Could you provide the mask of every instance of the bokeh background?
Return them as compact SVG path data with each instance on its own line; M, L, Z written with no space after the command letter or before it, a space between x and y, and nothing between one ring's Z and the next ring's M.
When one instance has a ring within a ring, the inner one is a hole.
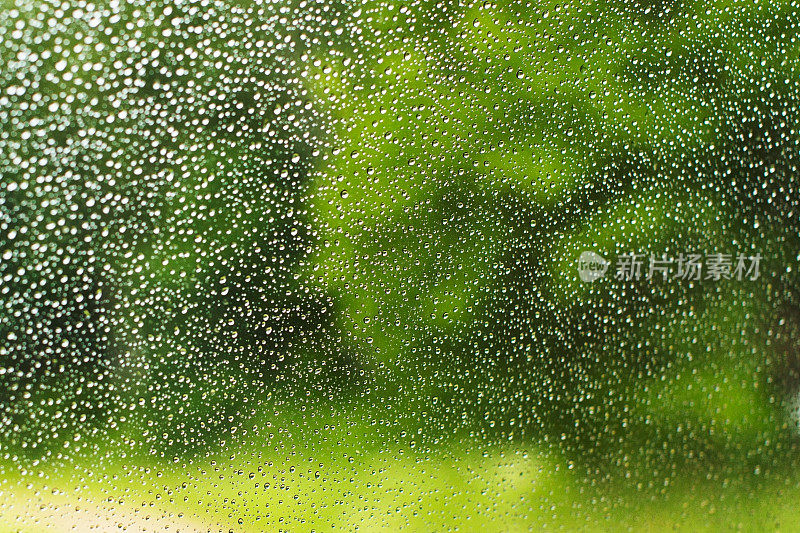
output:
M800 73L796 1L384 2L262 1L1 1L0 18L0 529L11 531L114 529L224 531L630 529L794 529L797 518L800 403L800 197L798 193ZM729 254L761 257L757 279L616 278L614 262L625 252L658 257ZM578 277L578 257L589 249L612 261L606 277L588 284Z

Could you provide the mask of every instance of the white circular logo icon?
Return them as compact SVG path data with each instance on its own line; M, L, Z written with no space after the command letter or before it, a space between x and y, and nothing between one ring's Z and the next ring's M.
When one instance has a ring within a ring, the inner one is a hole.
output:
M584 282L592 282L605 276L609 262L598 254L592 251L583 251L580 256L578 262L578 270L580 279Z

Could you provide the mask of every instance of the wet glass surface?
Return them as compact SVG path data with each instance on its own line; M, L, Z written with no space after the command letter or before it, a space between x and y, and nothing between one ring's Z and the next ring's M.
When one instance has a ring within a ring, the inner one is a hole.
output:
M800 492L800 196L798 192L800 75L799 9L795 1L399 2L253 1L0 1L0 531L433 531L794 529Z

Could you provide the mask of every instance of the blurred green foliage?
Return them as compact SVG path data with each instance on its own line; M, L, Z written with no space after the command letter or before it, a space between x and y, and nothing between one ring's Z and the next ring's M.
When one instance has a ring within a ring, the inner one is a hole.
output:
M307 7L238 3L132 6L117 22L137 27L137 43L120 47L113 32L96 34L104 49L91 48L67 61L66 71L90 63L104 65L77 90L15 65L17 48L3 47L4 90L20 75L37 78L44 94L70 93L75 99L53 112L13 103L15 125L44 121L43 139L28 140L22 127L3 128L3 181L38 183L3 197L3 223L12 228L36 219L27 242L42 245L38 257L24 255L25 244L5 237L0 247L15 252L1 272L11 273L63 249L76 259L58 272L69 282L47 285L43 316L23 315L40 299L24 277L13 278L0 335L29 339L0 354L14 372L3 398L3 427L18 439L3 448L20 449L39 442L71 416L71 428L87 424L75 402L102 428L116 409L111 434L158 449L194 447L263 409L294 404L294 395L337 402L434 443L461 432L493 439L559 439L579 457L644 445L728 449L791 441L783 393L772 386L768 368L787 356L770 342L783 325L777 309L799 305L795 270L798 230L796 204L798 78L795 4L724 2L478 3L381 3L317 6L313 34L284 15ZM673 255L690 251L760 253L769 260L758 283L617 281L586 285L577 280L576 257L588 248L612 258L623 252ZM58 332L70 346L69 357L51 358L29 330ZM94 33L78 19L40 42L37 54L56 46L68 32ZM21 165L45 146L57 154L33 173ZM51 206L76 190L81 198L81 212ZM97 402L85 402L84 368L93 381ZM63 216L77 231L54 231L46 224ZM53 56L37 65L40 73L55 69ZM76 293L93 303L74 306ZM172 19L179 30L164 32Z
M312 210L323 241L308 275L341 304L336 319L383 381L374 401L408 406L400 410L437 439L437 422L444 434L459 426L508 437L545 431L614 450L620 438L660 441L646 428L636 438L635 425L661 423L667 433L684 419L705 429L681 434L683 445L702 440L704 431L734 443L757 434L748 447L787 433L782 403L762 368L775 358L766 339L752 332L777 325L780 301L797 305L796 277L790 267L798 238L796 207L797 133L790 124L797 113L797 45L789 36L797 15L791 3L751 4L723 2L643 3L519 4L490 2L472 6L368 3L361 16L373 21L361 32L358 52L334 60L322 56L316 91L336 119L336 145L317 178ZM577 280L576 257L587 248L613 258L625 252L673 256L693 252L762 253L768 262L759 284L622 282L609 280L591 287ZM672 334L715 354L713 363L668 340ZM742 307L750 313L705 315L706 306ZM726 386L749 377L756 389ZM652 404L657 416L637 404Z

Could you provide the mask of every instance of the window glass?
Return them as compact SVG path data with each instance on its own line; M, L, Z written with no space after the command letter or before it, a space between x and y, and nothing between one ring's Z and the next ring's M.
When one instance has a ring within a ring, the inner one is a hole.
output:
M798 518L800 447L800 196L798 192L800 75L797 4L794 0L693 2L660 0L537 1L119 0L0 0L0 531L431 531L791 529Z

